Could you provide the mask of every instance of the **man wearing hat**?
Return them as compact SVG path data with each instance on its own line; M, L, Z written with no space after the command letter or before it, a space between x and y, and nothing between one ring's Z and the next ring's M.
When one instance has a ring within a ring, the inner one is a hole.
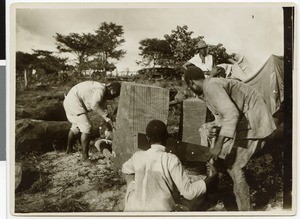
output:
M208 47L204 40L200 40L197 44L197 49L196 47L197 54L191 59L186 63L183 66L186 70L188 66L190 66L194 65L201 69L203 72L207 72L211 71L213 66L214 66L213 57L212 55L208 55L207 49Z
M274 121L261 94L253 88L237 80L221 78L212 78L206 79L201 69L195 66L190 66L186 72L184 78L189 88L200 98L205 101L207 106L213 114L217 116L216 121L220 124L220 129L219 133L215 133L216 137L215 145L211 150L212 158L216 160L220 156L226 156L225 160L226 168L234 183L234 191L239 211L247 211L251 210L249 187L246 181L243 170L253 154L259 149L263 147L266 139L276 128ZM224 148L225 144L229 148Z
M167 127L165 123L159 120L151 120L146 127L146 135L151 145L151 148L145 151L138 151L127 161L122 165L122 173L125 174L134 176L134 180L129 183L128 182L125 200L125 207L124 211L133 211L137 212L150 211L157 211L161 212L166 211L171 211L175 203L174 198L175 191L179 191L186 199L191 200L211 190L218 178L217 172L213 172L213 175L205 179L192 182L185 171L180 161L176 155L166 152L166 141L168 136Z

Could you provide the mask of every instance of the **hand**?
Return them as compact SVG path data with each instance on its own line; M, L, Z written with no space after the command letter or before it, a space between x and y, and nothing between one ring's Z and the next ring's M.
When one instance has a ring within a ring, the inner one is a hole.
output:
M217 137L219 133L221 128L218 126L214 126L209 129L208 137L211 138Z

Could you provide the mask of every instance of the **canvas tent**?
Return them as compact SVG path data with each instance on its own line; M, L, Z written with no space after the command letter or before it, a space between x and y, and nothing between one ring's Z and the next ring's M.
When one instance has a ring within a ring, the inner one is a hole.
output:
M271 113L273 115L278 111L282 104L284 100L284 60L282 56L271 55L264 65L263 65L261 69L256 72L253 76L246 80L244 80L245 83L255 88L262 94Z

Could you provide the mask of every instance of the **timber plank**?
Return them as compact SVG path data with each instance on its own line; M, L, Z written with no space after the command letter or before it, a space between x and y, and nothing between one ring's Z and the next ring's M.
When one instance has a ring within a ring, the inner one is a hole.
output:
M129 159L138 148L138 133L145 133L146 127L149 122L154 119L158 119L166 123L167 121L169 105L169 90L153 86L127 82L123 82L122 84L116 120L116 130L114 134L113 145L113 149L116 153L116 157L114 160L115 167L121 168L122 164Z
M188 99L183 101L183 105L182 110L183 108L182 121L182 141L185 142L193 144L200 145L201 143L200 135L199 133L199 129L206 121L207 108L205 102L198 98L190 98Z

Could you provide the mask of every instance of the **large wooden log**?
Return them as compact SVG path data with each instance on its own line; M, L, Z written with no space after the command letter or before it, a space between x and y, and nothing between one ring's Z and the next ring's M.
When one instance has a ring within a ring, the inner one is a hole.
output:
M20 119L27 118L40 120L55 121L67 121L67 119L64 108L62 102L63 101L58 100L54 99L56 100L44 101L40 103L35 107L17 107L16 110L16 119Z
M197 98L190 98L188 99L183 101L183 115L182 121L183 125L182 132L182 141L189 143L194 144L200 145L201 141L199 133L199 128L205 123L206 119L207 112L207 108L205 104L201 99Z
M47 121L39 120L26 119L16 120L16 128L15 147L16 153L23 153L35 151L45 152L54 150L54 147L58 146L62 147L66 145L68 133L70 127L70 123L68 122Z
M53 146L56 145L58 149L64 149L66 146L68 134L71 126L71 123L67 121L49 121L29 119L21 119L16 121L16 152L21 153L35 151L42 151L40 152L50 151L54 150ZM93 112L88 114L88 116L92 124L91 137L99 137L99 128L104 122L101 116Z
M167 89L165 89L153 86L124 82L122 85L118 108L116 123L116 129L113 141L113 149L116 153L116 157L114 160L116 167L121 168L122 164L129 159L138 148L138 141L137 137L138 133L144 133L147 125L152 119L158 119L166 123L167 122L169 103L169 93Z

